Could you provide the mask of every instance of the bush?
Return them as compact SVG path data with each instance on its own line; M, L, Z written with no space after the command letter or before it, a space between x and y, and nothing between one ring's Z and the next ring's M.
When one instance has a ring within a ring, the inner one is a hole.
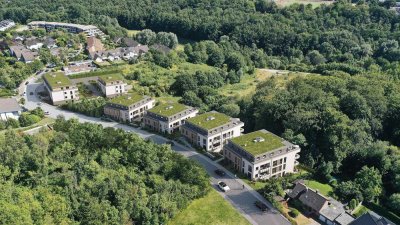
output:
M19 120L20 126L25 127L29 126L36 123L40 121L42 119L38 116L33 114L26 113L22 113L22 114L19 118Z
M41 118L44 118L45 115L43 109L42 109L39 107L37 107L37 108L31 111L31 114L35 115Z
M296 218L300 213L297 209L293 208L291 208L291 211L289 213L290 216L294 218Z
M11 118L7 120L6 125L8 127L14 128L18 128L20 126L19 121Z

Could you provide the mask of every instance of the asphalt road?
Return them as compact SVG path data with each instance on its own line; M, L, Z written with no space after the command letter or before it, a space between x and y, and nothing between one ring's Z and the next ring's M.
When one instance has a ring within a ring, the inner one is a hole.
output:
M258 193L240 179L237 178L231 173L217 163L205 156L196 152L190 147L184 146L176 142L172 149L188 158L192 159L200 163L208 173L210 176L210 181L213 187L218 190L221 195L228 201L252 224L265 225L289 225L290 223L280 214ZM145 139L149 139L158 144L164 144L168 139L158 135L150 133L146 131L125 125L113 122L106 122L99 119L72 112L66 111L45 103L40 103L40 100L34 95L30 95L30 92L36 93L35 91L41 84L33 84L35 78L30 78L27 86L25 107L30 110L39 106L45 111L49 112L49 117L55 118L59 115L63 115L67 119L75 118L82 122L87 122L100 124L104 127L110 127L122 129L128 132L136 133L136 134ZM257 200L262 201L273 210L263 213L253 204ZM225 193L220 191L217 187L218 181L223 181L229 186L231 190ZM224 170L226 174L224 177L220 177L213 172L218 168ZM245 187L243 190L243 184Z

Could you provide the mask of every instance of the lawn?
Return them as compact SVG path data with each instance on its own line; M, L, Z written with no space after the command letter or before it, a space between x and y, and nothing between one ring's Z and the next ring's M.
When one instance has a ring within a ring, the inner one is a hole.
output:
M281 7L285 7L296 3L299 4L303 4L308 5L306 4L311 4L314 9L322 4L326 4L328 5L333 3L334 1L315 0L277 0L276 3L277 5Z
M333 188L328 184L324 184L314 180L305 180L305 185L306 185L312 189L317 190L323 195L326 196L330 196L332 194L333 190Z
M128 30L127 33L129 37L133 37L134 36L142 30Z
M196 200L195 200L184 210L175 216L171 221L166 224L171 225L203 225L207 224L220 225L246 225L250 224L244 217L240 215L238 211L231 206L228 202L213 189L204 197Z
M353 215L353 216L357 218L362 215L368 211L368 208L364 207L366 206L361 205L355 209Z
M52 118L45 117L40 121L37 123L27 127L23 127L15 128L14 130L17 132L21 132L35 128L41 126L48 124L52 124L56 121ZM6 133L7 129L5 130L0 131L0 136L2 136Z

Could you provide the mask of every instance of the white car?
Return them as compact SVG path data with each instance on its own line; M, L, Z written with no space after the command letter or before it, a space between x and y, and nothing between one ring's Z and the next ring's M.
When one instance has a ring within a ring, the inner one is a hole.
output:
M225 183L221 181L218 182L218 186L222 191L226 192L230 190L229 186Z

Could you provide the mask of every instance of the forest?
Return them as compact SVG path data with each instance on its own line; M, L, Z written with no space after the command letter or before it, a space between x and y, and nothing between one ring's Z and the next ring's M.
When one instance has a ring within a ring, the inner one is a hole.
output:
M54 125L54 131L45 131L35 135L20 135L11 130L7 131L0 143L0 224L7 224L149 224L164 224L179 211L187 206L192 200L205 195L209 189L208 174L197 164L172 151L168 145L158 145L142 139L135 135L111 128L103 128L99 125L87 123L81 124L75 120L67 120L59 116Z

